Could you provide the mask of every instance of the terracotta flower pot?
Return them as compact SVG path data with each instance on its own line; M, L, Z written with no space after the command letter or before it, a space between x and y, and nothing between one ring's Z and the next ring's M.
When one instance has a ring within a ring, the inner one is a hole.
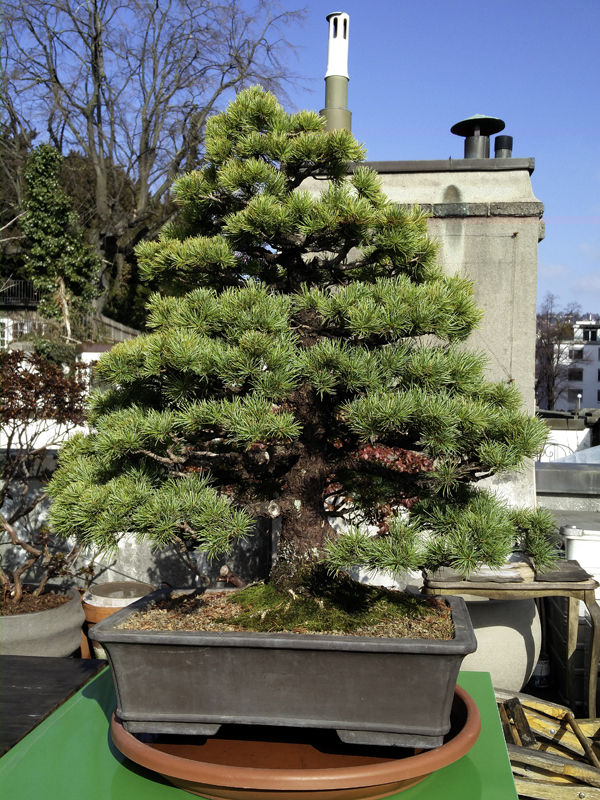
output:
M467 753L477 740L481 724L477 706L467 692L457 685L452 712L452 729L441 748L416 754L392 748L348 746L327 738L327 732L315 731L290 733L280 729L231 728L213 740L190 737L190 742L144 743L126 731L118 717L113 717L111 731L114 743L129 759L162 775L178 787L210 800L344 800L373 800L391 795L414 786L433 772L454 762Z
M463 598L450 598L456 637L449 641L307 634L192 631L145 631L117 628L133 611L141 609L171 592L163 588L95 625L90 637L104 646L112 669L118 700L117 712L128 732L212 735L225 723L334 729L346 743L405 746L434 748L440 746L450 727L450 713L458 672L464 656L476 649L476 641Z
M89 632L94 625L126 606L154 591L155 587L148 583L133 581L119 581L92 585L83 596L82 601L86 624L86 653L82 645L82 657L90 658L93 650L95 657L105 659L106 655L102 647L97 643L91 649L89 645Z

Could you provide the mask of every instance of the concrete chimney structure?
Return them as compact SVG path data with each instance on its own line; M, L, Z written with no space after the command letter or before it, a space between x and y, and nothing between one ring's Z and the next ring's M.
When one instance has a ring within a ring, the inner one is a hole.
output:
M400 205L419 205L430 214L428 228L439 244L439 262L448 275L458 274L473 279L476 305L484 311L484 318L466 346L486 354L489 359L487 374L488 380L514 383L522 393L524 411L535 413L534 375L535 369L537 268L538 243L544 237L543 204L535 197L531 181L534 158L512 158L512 136L499 136L495 158L489 158L489 135L504 128L504 121L488 117L483 127L480 116L463 121L465 129L454 132L477 141L469 143L467 157L442 160L365 162L380 175L383 190L391 201ZM484 482L511 505L535 506L534 468L532 463L519 473L489 478ZM308 179L301 188L317 194L325 190L324 181Z
M325 108L319 112L326 120L325 130L330 131L342 129L351 130L351 112L347 109L348 99L348 84L349 80L348 67L349 15L342 12L334 12L326 16L328 23L328 56L327 69L325 77Z

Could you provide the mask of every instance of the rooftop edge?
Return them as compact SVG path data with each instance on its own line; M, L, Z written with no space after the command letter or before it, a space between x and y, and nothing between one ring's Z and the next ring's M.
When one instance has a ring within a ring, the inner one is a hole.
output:
M428 172L467 172L527 170L531 175L535 168L535 158L510 158L458 159L449 158L445 160L382 161L367 161L361 163L381 174ZM349 171L353 171L355 165L350 165Z

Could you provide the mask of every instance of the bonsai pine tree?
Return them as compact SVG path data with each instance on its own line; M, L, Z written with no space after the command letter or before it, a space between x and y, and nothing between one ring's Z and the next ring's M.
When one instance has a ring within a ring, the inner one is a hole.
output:
M323 121L315 112L286 113L271 94L257 87L243 92L206 126L206 167L179 178L174 191L181 212L156 241L136 247L143 276L169 287L170 296L154 295L149 304L150 333L114 347L99 363L98 373L109 389L92 397L89 417L92 433L74 437L64 448L51 487L53 528L64 536L110 549L125 530L156 545L203 549L211 557L227 553L236 539L249 535L256 515L280 516L279 559L270 579L283 588L316 560L334 573L355 566L398 572L447 564L466 574L483 564L498 567L515 548L529 552L541 568L554 557L547 535L553 524L544 512L511 509L491 493L475 486L480 479L517 467L540 451L546 437L544 424L525 414L515 385L485 381L486 358L462 346L480 319L468 278L444 275L436 260L436 245L427 235L427 215L418 208L399 207L384 196L377 173L358 164L366 153L348 131L323 132Z

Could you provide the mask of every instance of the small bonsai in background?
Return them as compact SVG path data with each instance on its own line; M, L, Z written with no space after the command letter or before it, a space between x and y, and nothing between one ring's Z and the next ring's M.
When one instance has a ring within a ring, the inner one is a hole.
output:
M50 578L71 574L82 547L77 541L66 551L64 542L51 534L47 526L41 522L40 510L46 497L45 487L54 465L53 454L67 435L84 422L84 405L87 393L86 365L74 365L70 374L59 364L50 361L38 354L28 354L18 351L3 351L0 355L2 378L1 425L3 457L1 470L2 486L0 493L1 506L0 519L4 542L13 546L12 552L4 546L0 579L2 587L3 613L15 613L7 605L21 605L23 597L23 580L26 573L35 574L37 585L32 595L39 598Z
M521 397L513 384L485 381L486 358L462 347L480 318L469 279L444 275L436 260L436 244L428 237L426 214L418 208L399 207L383 194L377 173L358 164L366 153L348 131L323 132L323 121L315 112L286 113L270 93L256 87L240 93L227 110L207 123L205 168L179 178L174 188L180 216L164 228L158 241L138 245L137 256L144 276L170 288L170 296L153 295L149 305L150 333L114 347L99 363L98 374L112 388L92 396L89 420L94 432L72 438L63 449L50 489L52 526L60 535L110 550L125 530L159 547L168 544L204 550L211 558L228 552L235 540L249 535L256 515L280 516L279 556L270 578L270 589L291 590L294 596L318 593L329 576L357 566L394 573L449 565L466 575L482 565L499 567L515 548L530 554L539 569L552 562L555 553L547 535L554 525L545 512L512 509L491 493L475 486L480 479L518 467L541 450L546 438L546 425L521 411ZM351 522L340 534L335 517ZM378 526L371 536L362 523Z

